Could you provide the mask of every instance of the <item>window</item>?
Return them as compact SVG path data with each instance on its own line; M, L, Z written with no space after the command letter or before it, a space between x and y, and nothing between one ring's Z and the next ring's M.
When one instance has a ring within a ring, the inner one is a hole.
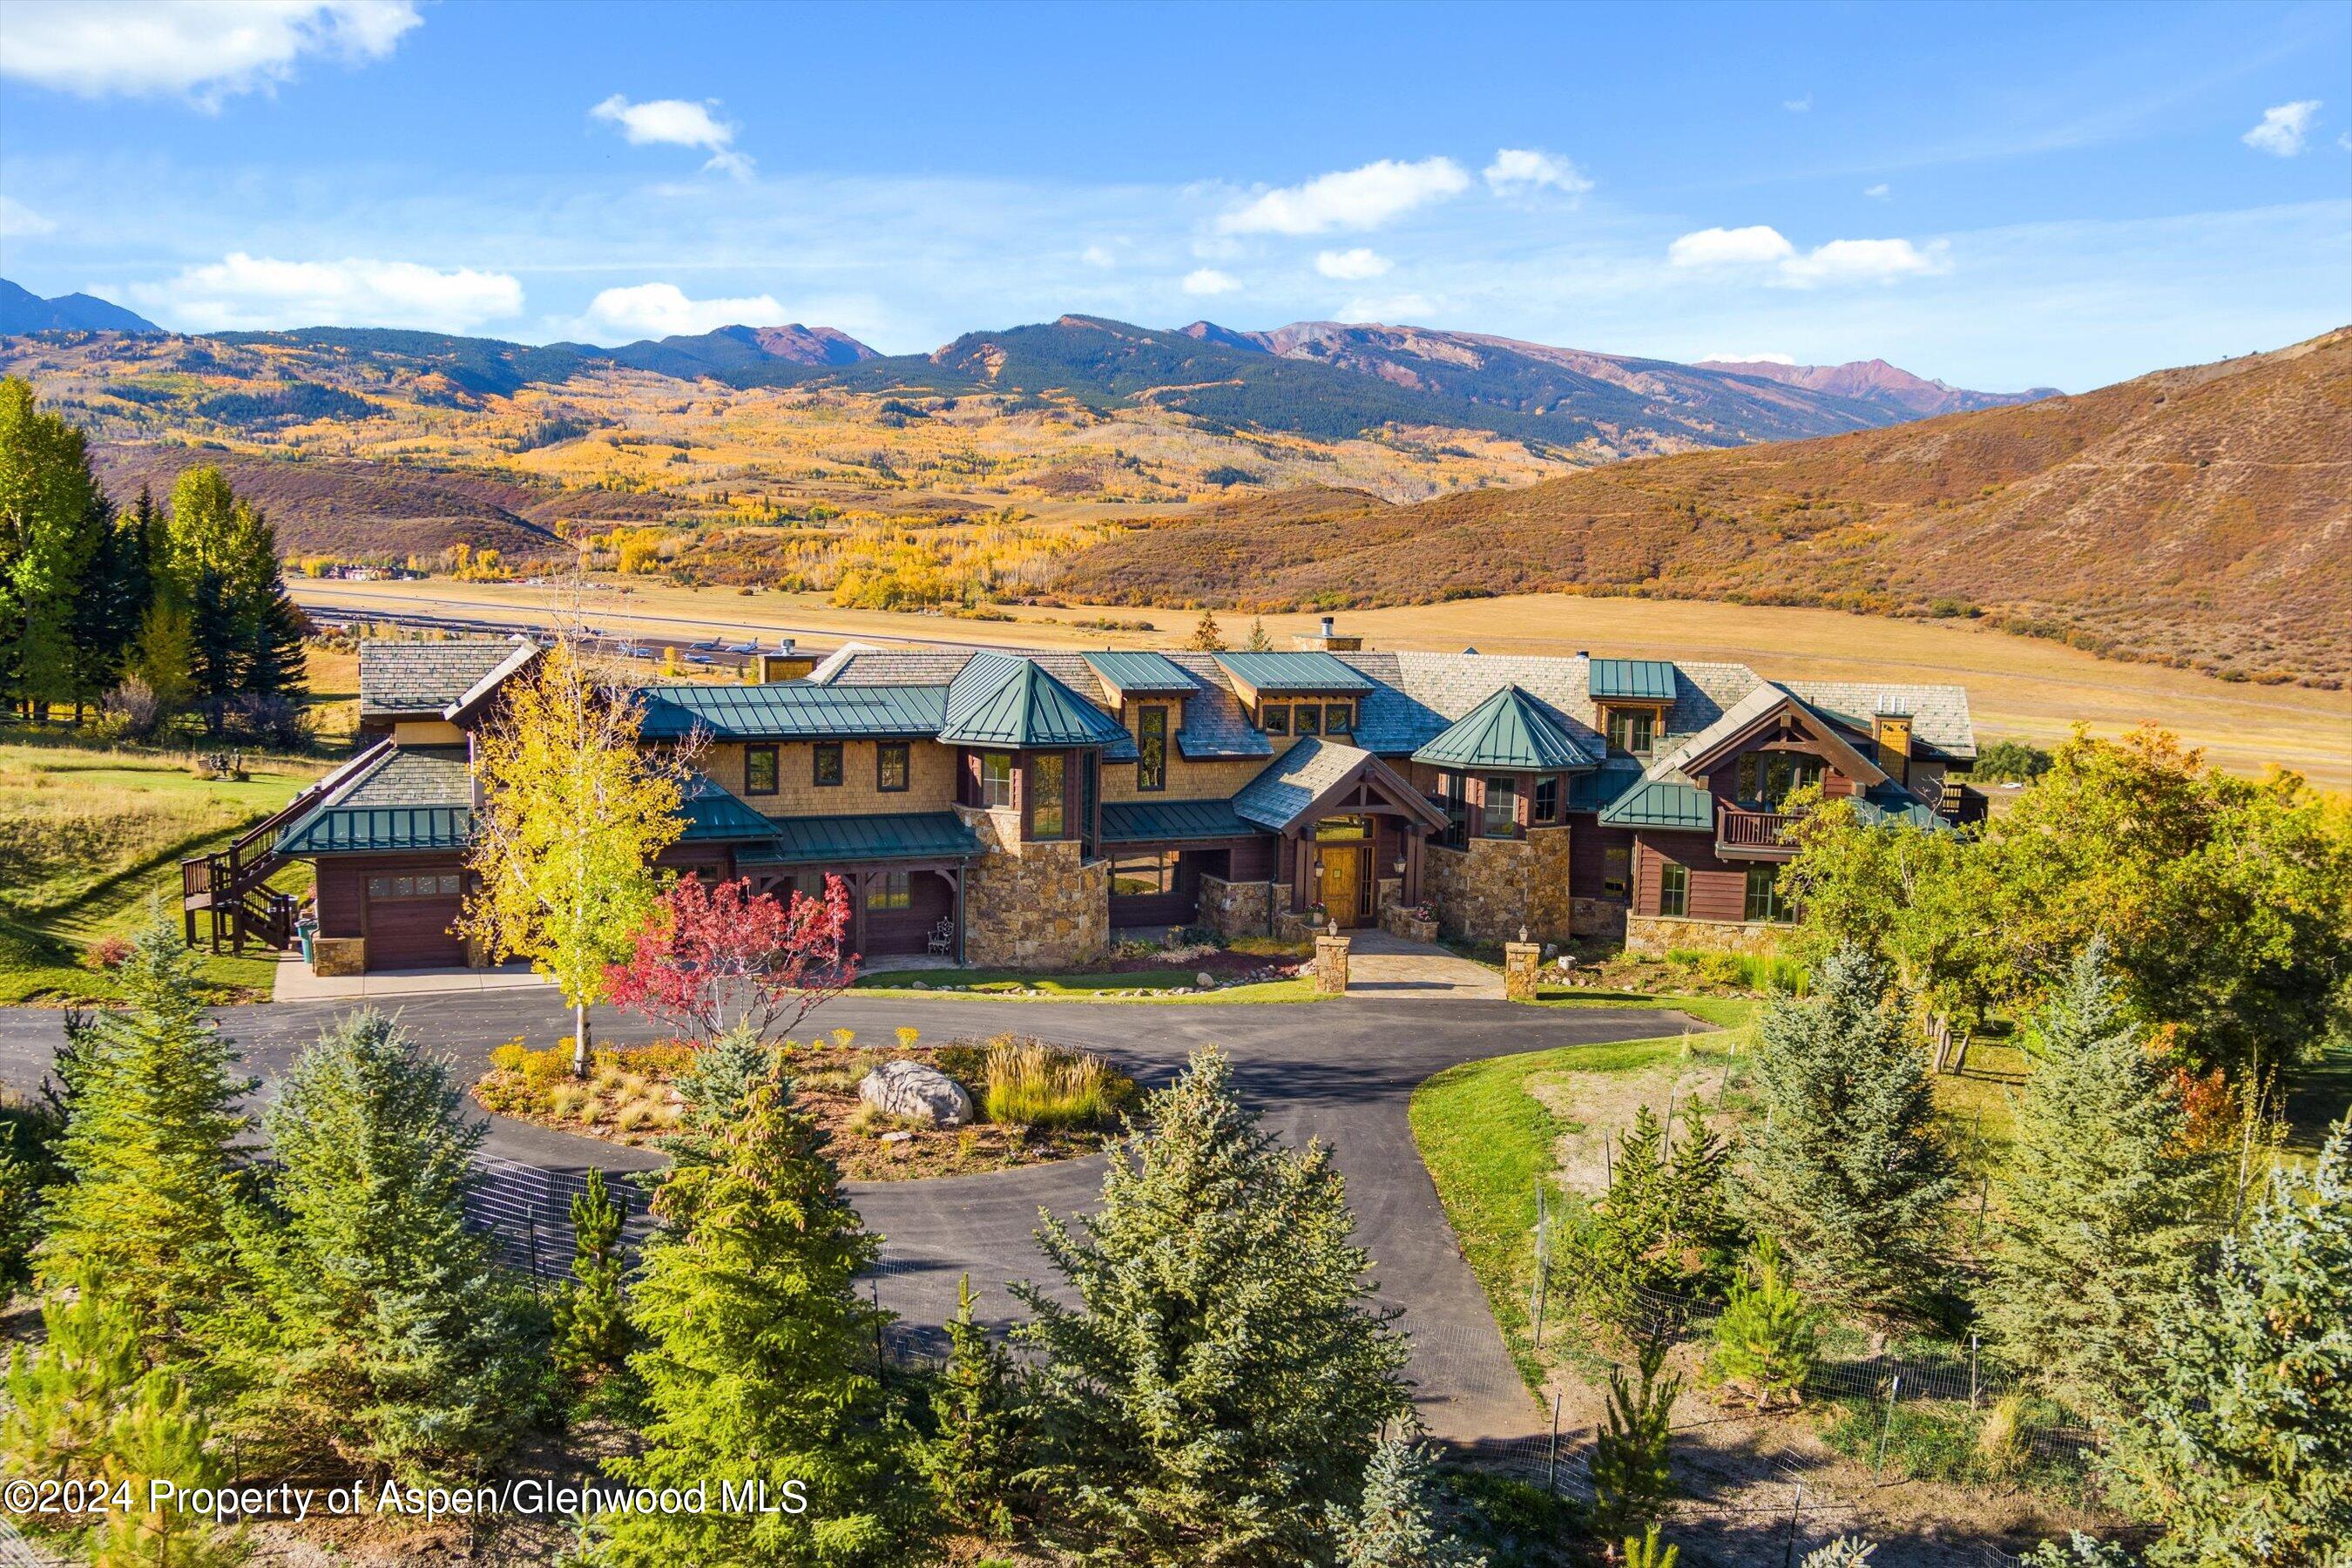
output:
M1267 734L1279 736L1290 734L1290 709L1287 704L1262 704L1260 714L1261 726Z
M1659 881L1659 912L1661 916L1680 918L1686 915L1688 868L1678 863L1666 861L1660 864Z
M1612 709L1607 711L1607 736L1610 746L1618 751L1636 755L1646 755L1653 746L1655 715L1652 710Z
M1320 733L1322 711L1321 705L1314 703L1300 703L1295 708L1295 733L1302 738L1315 736Z
M883 742L877 746L877 788L878 793L895 793L907 791L909 787L910 749L908 742Z
M1823 775L1822 760L1808 754L1781 751L1748 752L1738 761L1738 798L1769 811L1777 811L1781 802L1800 788L1819 784Z
M868 882L866 906L869 911L905 910L911 908L910 872L892 871L877 875Z
M772 795L778 793L778 753L776 746L750 746L745 752L745 793L751 795Z
M1031 836L1037 838L1059 838L1066 832L1066 753L1057 752L1037 753L1031 760Z
M839 742L819 742L813 747L813 784L818 787L833 787L841 785L844 779L843 745Z
M1744 917L1747 921L1786 922L1791 918L1786 897L1779 889L1778 867L1767 865L1751 866L1747 871Z
M1439 836L1439 843L1446 847L1459 849L1465 847L1467 837L1465 795L1465 781L1461 775L1443 773L1438 774L1436 802L1444 812L1447 820L1445 827Z
M1138 709L1137 730L1139 756L1136 786L1139 792L1158 792L1165 789L1168 709L1163 705L1149 705Z
M1622 901L1627 899L1630 871L1630 848L1622 845L1604 847L1603 897Z
M1547 776L1538 780L1535 787L1532 816L1535 821L1542 824L1558 820L1560 784L1557 776Z
M1150 896L1176 890L1177 851L1127 853L1115 858L1110 868L1110 891L1113 897Z
M1512 837L1517 833L1515 781L1510 776L1488 776L1485 782L1485 795L1480 829L1482 837L1493 838Z
M1327 706L1325 712L1325 734L1339 736L1351 735L1353 729L1352 703L1334 703Z
M367 892L371 899L432 897L455 897L462 893L462 873L389 877L373 877L367 879Z
M992 808L1011 808L1013 804L1013 758L1012 753L1003 752L988 752L982 754L982 805Z

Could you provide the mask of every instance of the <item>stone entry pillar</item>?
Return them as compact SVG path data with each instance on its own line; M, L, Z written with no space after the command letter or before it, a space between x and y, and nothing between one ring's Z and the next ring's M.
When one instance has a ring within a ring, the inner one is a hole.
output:
M1504 945L1504 980L1506 999L1520 1002L1532 1002L1537 999L1540 948L1532 942L1510 942Z
M1349 940L1347 936L1321 933L1314 938L1315 988L1320 993L1341 994L1346 991L1349 980Z

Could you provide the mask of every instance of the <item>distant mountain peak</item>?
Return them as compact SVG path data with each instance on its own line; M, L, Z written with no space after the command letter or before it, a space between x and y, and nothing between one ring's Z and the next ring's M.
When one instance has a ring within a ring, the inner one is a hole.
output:
M1923 378L1878 358L1831 366L1801 365L1776 361L1700 361L1701 367L1904 409L1913 415L1923 416L2029 403L2061 395L2057 388L2041 387L2016 394L1987 393L1955 387L1942 380Z
M10 280L0 279L0 335L52 331L109 331L140 334L163 334L166 330L120 306L88 294L73 293L44 300Z
M1266 334L1230 329L1202 319L1177 330L1183 335L1202 342L1214 343L1248 353L1271 353Z

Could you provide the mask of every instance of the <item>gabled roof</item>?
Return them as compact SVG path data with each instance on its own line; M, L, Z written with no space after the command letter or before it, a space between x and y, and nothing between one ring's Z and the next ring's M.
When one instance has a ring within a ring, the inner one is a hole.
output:
M459 638L442 641L363 639L359 650L361 714L364 718L436 717L465 699L478 681L515 656L519 645L530 647L530 639L519 637Z
M1396 771L1370 752L1322 738L1297 741L1233 796L1232 808L1245 822L1274 831L1286 830L1310 814L1318 805L1360 779L1369 781L1394 804L1423 818L1433 828L1445 826L1444 815L1427 801Z
M677 739L698 728L718 740L770 740L929 737L938 732L943 720L948 688L936 686L824 685L795 681L757 685L679 684L641 689L645 708L642 733L649 740Z
M1793 692L1769 680L1722 713L1719 719L1654 763L1650 772L1654 776L1678 773L1702 776L1721 753L1771 716L1785 710L1795 712L1802 726L1821 743L1840 773L1866 787L1885 782L1887 774L1844 739L1832 721L1811 709Z
M1516 684L1501 688L1432 741L1412 753L1415 762L1455 768L1527 771L1553 771L1594 766L1601 759L1579 742L1557 714Z
M1112 744L1126 738L1125 728L1031 659L988 652L974 655L948 688L943 721L937 738L948 743L1028 748Z
M291 857L327 853L463 847L470 832L472 779L465 747L391 747L379 758L347 779L319 805L289 826L278 839L278 853Z
M1163 654L1154 652L1104 651L1086 653L1082 657L1114 699L1124 696L1154 695L1190 695L1199 684L1192 675Z
M1627 700L1672 703L1676 698L1675 665L1670 661L1601 658L1591 660L1588 678L1590 696L1595 700Z
M1358 670L1331 653L1318 651L1285 652L1223 652L1213 655L1215 662L1240 686L1253 692L1360 693L1371 689L1371 683Z
M1691 784L1663 778L1647 778L1603 808L1596 820L1605 826L1685 830L1713 831L1715 825L1715 804L1710 794Z
M543 650L537 643L518 635L511 653L479 679L443 711L442 718L452 722L464 724L507 679L538 659Z
M772 837L777 829L771 820L698 771L689 773L682 792L680 814L686 824L681 838L686 841L743 840Z
M1101 838L1108 843L1173 842L1234 837L1255 834L1258 829L1237 815L1230 800L1152 800L1103 804Z
M1953 761L1972 760L1977 753L1966 687L1944 685L1790 681L1782 683L1813 708L1862 732L1869 732L1877 715L1901 713L1911 717L1914 747Z
M870 861L954 859L978 857L983 849L975 833L954 812L794 817L774 823L772 843L762 847L737 852L737 864L838 866Z

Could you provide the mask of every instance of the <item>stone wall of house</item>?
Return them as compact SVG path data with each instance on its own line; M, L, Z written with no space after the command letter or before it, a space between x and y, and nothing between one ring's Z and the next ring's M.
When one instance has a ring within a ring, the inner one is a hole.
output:
M1706 952L1725 952L1766 957L1779 951L1781 941L1791 929L1789 925L1768 922L1722 921L1657 916L1628 915L1625 924L1625 951L1632 952L1661 954L1678 949Z
M1570 892L1570 829L1532 829L1524 839L1471 839L1460 851L1430 845L1423 851L1423 892L1435 909L1441 931L1456 939L1492 943L1517 941L1522 927L1538 943L1565 942L1570 933L1572 917Z
M1625 940L1629 906L1625 900L1599 898L1572 898L1570 901L1570 930L1575 937L1622 942Z
M1225 939L1267 935L1269 929L1270 897L1276 890L1271 882L1232 881L1204 873L1200 879L1196 921Z
M965 894L965 961L971 965L1067 968L1101 959L1109 947L1108 861L1086 859L1076 840L1021 841L1016 812L958 805L957 814L979 837L984 851L968 869Z

